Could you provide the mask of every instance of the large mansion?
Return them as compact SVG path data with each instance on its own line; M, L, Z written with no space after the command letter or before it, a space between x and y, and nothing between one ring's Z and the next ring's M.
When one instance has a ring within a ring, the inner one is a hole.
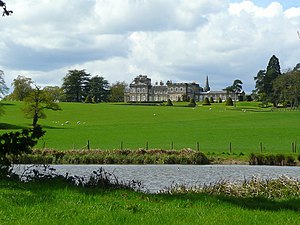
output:
M153 85L150 78L145 75L140 75L136 77L125 91L124 94L124 102L138 102L161 101L166 101L169 99L172 101L186 101L193 98L196 101L203 101L205 97L212 98L216 101L220 98L224 101L229 97L234 98L234 93L229 93L225 90L219 91L211 91L209 85L208 76L206 79L206 83L204 88L199 85L199 84L194 82L190 83L173 83L172 81L162 82L157 82Z

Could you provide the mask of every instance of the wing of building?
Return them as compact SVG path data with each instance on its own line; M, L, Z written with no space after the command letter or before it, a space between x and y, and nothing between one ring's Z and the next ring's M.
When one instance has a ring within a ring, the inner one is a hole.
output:
M234 93L229 93L225 90L217 91L211 91L209 86L208 77L206 79L206 84L204 89L199 84L194 82L190 83L173 83L172 81L168 81L165 83L161 81L154 84L151 83L151 79L146 76L148 75L139 75L132 81L128 88L125 89L124 96L124 102L161 102L166 101L169 99L172 101L188 101L193 98L196 101L203 101L205 97L212 98L216 101L220 98L224 101L229 97L234 98Z

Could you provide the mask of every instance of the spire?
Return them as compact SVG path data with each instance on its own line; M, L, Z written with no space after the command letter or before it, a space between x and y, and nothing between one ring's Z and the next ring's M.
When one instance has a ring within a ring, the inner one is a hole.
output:
M206 78L206 81L204 89L205 92L210 91L209 80L208 79L208 75Z

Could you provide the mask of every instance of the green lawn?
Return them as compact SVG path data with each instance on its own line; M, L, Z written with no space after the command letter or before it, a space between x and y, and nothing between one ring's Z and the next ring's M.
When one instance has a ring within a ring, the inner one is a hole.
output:
M253 198L249 199L236 198L232 197L212 196L204 194L191 194L161 195L137 193L132 191L118 190L111 191L100 189L88 189L78 188L61 183L51 183L47 182L35 183L20 183L16 181L12 181L0 180L0 224L4 225L23 224L31 225L32 224L105 224L163 224L226 224L231 225L236 224L240 225L255 224L299 224L300 216L300 203L299 199L271 200Z
M46 111L48 118L38 121L47 131L45 136L39 143L37 147L41 148L43 146L59 150L74 149L83 149L89 139L92 149L118 149L123 141L123 148L133 149L144 148L147 141L150 148L157 148L170 149L172 141L175 149L190 148L196 149L196 143L200 142L200 149L205 153L216 153L229 152L230 141L232 145L232 152L238 154L242 152L246 154L253 152L260 152L260 142L263 146L263 152L270 153L291 153L291 143L295 141L300 142L300 111L277 111L272 113L270 109L262 110L256 107L258 103L239 102L237 110L233 107L225 107L223 103L204 107L200 105L196 108L182 107L147 106L134 106L118 104L104 104L59 103L63 110L58 112ZM9 102L4 105L6 114L0 117L0 123L1 133L30 126L31 120L24 118L21 110L23 102Z

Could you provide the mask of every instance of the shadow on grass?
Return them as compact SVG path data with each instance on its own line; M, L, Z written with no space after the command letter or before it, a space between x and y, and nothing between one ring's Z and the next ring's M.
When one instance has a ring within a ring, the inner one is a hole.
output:
M42 128L49 129L68 129L68 127L66 127L60 126L62 127L54 126L42 125Z
M0 123L0 129L5 130L18 130L25 129L28 127L16 125L12 124L4 123Z
M12 103L0 102L0 105L5 106L13 106L16 105Z
M259 197L257 198L242 198L232 197L222 196L218 196L217 198L222 201L243 208L245 208L253 210L263 210L272 211L291 210L296 212L300 212L300 199L295 199L277 200L273 200Z
M268 199L260 197L248 198L232 197L219 195L212 195L200 193L192 194L176 194L172 195L164 194L157 195L164 200L171 201L176 200L185 201L189 201L195 203L200 201L221 202L227 203L244 209L255 210L273 211L275 212L285 210L289 210L297 212L300 212L300 198L296 198L277 200Z

